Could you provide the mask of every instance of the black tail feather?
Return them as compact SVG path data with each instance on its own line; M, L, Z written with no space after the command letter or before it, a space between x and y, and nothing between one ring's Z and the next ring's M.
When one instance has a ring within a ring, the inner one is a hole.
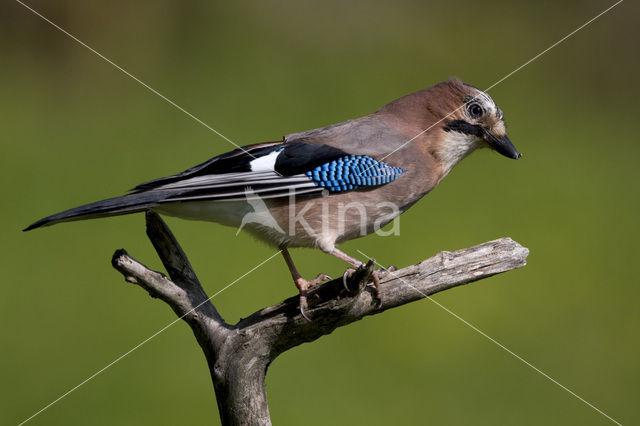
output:
M142 211L156 206L165 199L168 194L164 191L149 191L151 192L136 193L108 199L84 205L49 216L39 220L22 230L26 231L63 222L89 219L119 215Z

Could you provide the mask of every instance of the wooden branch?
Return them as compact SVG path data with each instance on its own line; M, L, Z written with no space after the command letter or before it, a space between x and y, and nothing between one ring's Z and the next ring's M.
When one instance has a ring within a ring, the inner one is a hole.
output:
M528 250L509 238L503 238L453 252L442 252L418 264L384 275L380 282L378 300L372 286L366 285L376 267L373 260L362 266L347 281L348 291L341 278L321 285L310 291L308 297L310 322L300 315L297 295L276 305L259 310L234 326L226 324L209 299L199 282L186 256L166 225L156 213L147 212L147 233L171 278L150 270L121 250L115 252L112 262L114 267L123 274L126 280L142 287L153 297L159 298L168 304L178 316L189 324L205 354L214 385L222 425L271 425L266 395L265 378L268 365L281 353L300 344L313 341L341 326L456 286L479 280L526 265Z

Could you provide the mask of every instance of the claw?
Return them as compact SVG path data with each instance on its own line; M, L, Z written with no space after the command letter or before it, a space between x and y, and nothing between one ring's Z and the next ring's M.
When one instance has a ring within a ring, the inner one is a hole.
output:
M309 283L309 287L312 287L320 283L332 280L331 276L327 274L321 273L316 276L316 278L308 282Z
M342 278L343 286L350 294L354 294L353 293L350 289L347 282L347 279L352 276L355 271L354 269L348 268L344 273Z
M306 320L309 322L311 322L311 320L306 314L305 312L301 307L300 312L301 316Z
M311 322L311 319L306 315L305 310L307 307L307 303L306 294L300 293L299 303L300 315L308 321Z
M385 268L383 267L380 268L375 271L379 276L380 279L390 273L397 271L397 267L393 266L395 265L389 265L391 266Z

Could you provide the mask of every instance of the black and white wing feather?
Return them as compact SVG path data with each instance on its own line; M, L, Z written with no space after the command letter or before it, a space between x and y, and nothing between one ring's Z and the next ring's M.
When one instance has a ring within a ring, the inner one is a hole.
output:
M217 157L179 174L159 179L139 185L133 189L134 193L141 193L151 191L173 191L176 195L166 198L163 202L206 200L235 200L245 198L245 190L250 187L254 194L263 198L274 198L290 196L293 190L296 195L306 194L311 195L319 195L323 189L305 174L308 170L348 155L344 151L325 145L319 145L298 142L294 143L270 143L247 146Z
M264 198L281 198L293 195L318 196L325 190L330 193L373 188L393 181L405 171L400 168L394 167L365 155L354 155L328 145L295 141L250 145L216 157L178 174L158 179L138 185L128 195L95 202L47 217L29 226L26 230L61 222L124 214L148 209L162 204L198 201L232 201L245 199L248 189L253 196Z

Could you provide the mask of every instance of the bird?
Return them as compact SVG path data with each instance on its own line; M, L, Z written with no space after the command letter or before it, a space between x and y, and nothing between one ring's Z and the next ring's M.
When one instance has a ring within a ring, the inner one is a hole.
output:
M337 248L340 243L372 233L390 222L435 188L457 163L477 149L489 148L508 158L517 159L521 156L508 137L502 111L487 93L456 78L452 78L426 89L406 95L387 104L368 115L324 127L285 135L282 140L247 145L217 156L182 172L137 185L128 194L84 205L43 218L28 226L25 231L64 222L112 216L152 210L158 213L185 219L207 221L244 229L257 238L280 249L298 291L300 313L307 319L307 296L309 289L330 277L324 273L311 280L304 279L294 264L288 249L302 247L315 248L341 259L353 267L359 267L363 263ZM379 276L376 271L372 279L377 288Z

